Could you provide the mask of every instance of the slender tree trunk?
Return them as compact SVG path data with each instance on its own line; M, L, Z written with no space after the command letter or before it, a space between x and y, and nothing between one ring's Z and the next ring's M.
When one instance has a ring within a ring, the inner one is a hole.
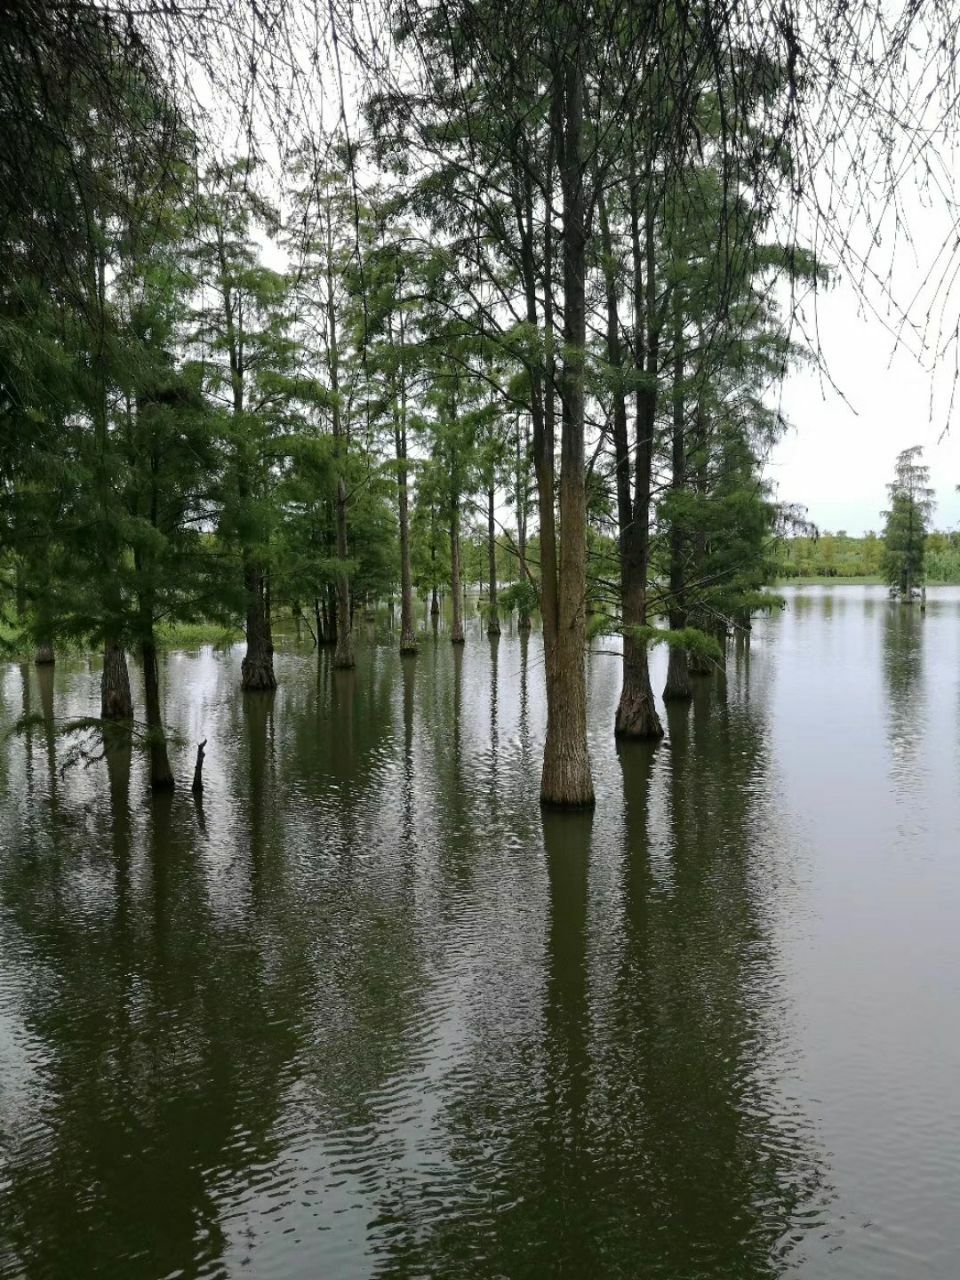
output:
M273 664L274 651L270 616L268 607L264 570L249 562L245 569L245 586L247 599L246 622L246 652L241 665L241 688L246 691L274 690L277 684Z
M631 234L635 303L634 332L634 368L647 372L647 380L636 391L634 469L631 499L629 448L621 435L618 463L618 499L627 524L621 520L621 579L623 642L623 684L615 718L615 733L617 737L653 740L663 737L663 728L657 713L650 680L647 643L636 634L647 625L647 581L649 566L649 524L659 348L656 318L655 244L652 200L648 198L645 221L645 244L641 244L639 188L634 174L631 179ZM627 476L625 492L621 494L619 486L621 460ZM644 304L644 263L646 258L646 300Z
M489 600L487 634L491 636L499 635L501 630L498 607L498 592L496 562L495 517L495 490L492 486L488 488L488 546Z
M526 461L529 449L528 427L522 445L518 423L517 440L517 458L516 479L519 579L525 586L529 581L529 572L527 562L527 502ZM528 631L531 627L530 611L522 605L518 611L518 631Z
M638 452L637 470L644 469L644 482L635 507L632 489L632 470L628 434L626 395L622 373L624 360L620 331L616 274L606 203L601 194L597 203L604 260L608 361L614 372L613 411L613 433L616 468L620 563L621 611L623 623L623 684L615 718L615 735L619 737L659 738L663 734L656 711L649 673L646 644L638 640L634 628L644 625L646 610L646 542L648 534L651 451Z
M698 403L694 425L694 452L693 485L699 504L705 503L708 486L708 424L702 403ZM703 526L703 508L698 512L697 529L693 538L693 571L697 582L702 584L705 576L707 555L707 538ZM711 676L716 669L716 662L699 653L694 652L689 655L688 668L691 676ZM701 611L696 617L696 625L709 634L716 635L723 647L725 644L725 634L720 638L716 622L712 621L709 615Z
M348 557L347 506L347 494L345 482L342 475L337 480L337 555L341 566L337 575L336 642L333 666L343 669L353 668L355 664L352 630L352 614L349 576L345 568Z
M673 328L672 465L671 489L675 495L682 493L686 486L686 461L684 403L684 346L680 308L680 297L678 292L674 299L675 322ZM680 514L675 508L670 531L670 557L669 576L671 599L669 614L670 632L682 631L687 624L684 556L686 540ZM667 676L663 696L665 701L680 701L692 699L693 693L686 650L670 645Z
M585 648L586 558L586 502L584 440L584 363L586 340L586 247L584 169L582 154L583 97L577 49L569 49L556 85L562 104L561 172L563 223L564 345L562 378L561 461L559 491L560 541L556 580L556 610L544 626L547 697L547 722L540 800L546 804L567 807L590 807L595 801L587 744Z
M401 621L400 652L406 654L417 653L417 642L414 624L411 552L408 504L406 434L403 426L397 426L396 443L398 466L398 495L401 572Z
M174 779L169 762L161 709L157 652L151 626L149 630L149 638L141 644L144 681L144 699L149 748L151 788L157 791L174 788Z
M451 642L455 644L464 644L463 601L463 591L461 583L460 513L459 508L459 495L454 495L451 518L450 531L452 616Z
M112 721L133 720L133 708L125 650L121 644L108 639L105 644L103 666L101 681L101 718Z
M326 613L326 635L325 644L336 646L338 630L337 625L337 593L335 583L329 583L327 590L327 596L325 605Z
M342 420L339 393L339 355L337 321L333 270L332 215L328 205L327 212L327 259L326 274L327 284L328 366L332 399L332 421L336 455L337 475L335 508L337 557L339 564L336 582L337 598L337 627L334 666L341 669L353 668L355 664L352 630L352 613L349 575L346 567L349 556L348 523L348 496L346 482L346 469L349 446L349 436Z

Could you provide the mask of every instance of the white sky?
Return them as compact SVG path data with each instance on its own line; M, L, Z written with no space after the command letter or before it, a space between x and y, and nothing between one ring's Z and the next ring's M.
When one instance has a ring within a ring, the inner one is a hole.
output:
M864 201L854 182L821 196L822 201L847 210L850 221L839 225L856 251L866 255L874 281L864 293L842 275L818 297L816 315L805 305L801 320L807 333L815 325L824 362L837 389L813 367L791 371L782 392L782 412L792 427L772 453L767 473L783 501L803 504L819 529L857 534L880 527L898 452L921 444L937 502L933 522L940 530L960 527L960 388L957 369L960 274L955 274L960 245L955 184L960 172L960 151L944 131L929 134L911 169L904 169L894 201ZM953 391L957 391L957 410L951 415ZM906 323L899 322L898 310L907 312Z
M952 353L931 373L903 350L893 353L893 339L881 321L861 314L853 287L842 283L819 301L819 325L822 348L831 375L849 404L812 368L790 373L781 402L791 429L774 450L767 470L781 500L802 503L819 529L857 534L882 527L880 512L887 506L885 486L892 477L896 454L906 447L922 444L937 502L933 524L940 529L960 526L960 496L954 489L960 482L960 424L944 435L947 405L953 380Z

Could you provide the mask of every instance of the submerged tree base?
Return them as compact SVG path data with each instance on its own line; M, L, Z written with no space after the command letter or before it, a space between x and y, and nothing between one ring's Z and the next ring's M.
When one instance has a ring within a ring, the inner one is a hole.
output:
M241 687L243 691L256 692L276 690L277 682L273 667L272 652L251 655L248 651L241 664Z
M38 666L50 665L55 663L55 653L52 645L46 644L38 647L35 653L34 663Z
M107 643L104 652L104 663L101 681L101 718L109 721L133 720L133 708L125 650L121 645Z
M665 734L655 707L652 691L648 688L644 690L624 686L615 716L615 736L620 739L629 739L655 741L662 739Z
M699 651L692 651L688 656L688 669L689 675L698 677L711 676L717 669L717 662Z
M584 752L556 753L551 757L545 756L541 781L540 802L543 807L554 809L589 809L595 807L595 797L589 760Z
M682 649L671 648L669 655L667 677L663 693L664 701L683 701L692 699L693 693L690 677L687 653Z

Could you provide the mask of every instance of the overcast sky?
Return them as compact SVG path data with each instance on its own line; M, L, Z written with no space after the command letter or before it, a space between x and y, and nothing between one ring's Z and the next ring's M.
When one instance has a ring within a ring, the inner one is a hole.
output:
M819 297L816 317L821 349L837 391L813 368L790 372L782 394L782 409L792 428L771 456L768 472L782 501L806 505L811 520L823 530L857 533L880 529L897 453L914 445L922 445L937 503L933 523L938 529L960 528L960 412L954 413L955 429L946 431L956 371L954 346L948 341L946 353L936 360L930 350L956 329L960 306L960 279L952 278L959 241L955 217L942 190L920 192L908 177L900 191L899 210L911 233L908 240L890 215L882 222L870 262L892 296L874 286L866 303L852 283L842 277ZM896 305L909 311L912 328L903 329L914 352L897 346L890 326ZM952 178L953 156L940 148L935 160ZM869 234L862 217L852 236L863 248ZM812 328L813 315L807 307L804 327Z
M954 489L960 482L960 428L944 435L946 398L953 376L952 367L933 373L935 405L931 420L931 373L900 351L891 358L892 340L879 320L859 317L853 290L840 288L820 300L820 334L831 373L849 404L812 369L791 373L783 393L783 410L793 426L771 456L768 473L777 485L779 499L806 505L810 518L823 530L845 530L852 534L881 528L880 513L886 505L886 485L892 477L896 455L904 448L922 444L937 502L933 523L940 529L960 526L960 496Z

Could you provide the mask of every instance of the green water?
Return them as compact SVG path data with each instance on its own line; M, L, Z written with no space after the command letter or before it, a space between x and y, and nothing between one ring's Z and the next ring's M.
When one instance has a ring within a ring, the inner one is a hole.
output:
M606 1277L956 1280L960 1240L960 590L931 590L927 615L888 603L881 588L788 591L789 609L756 625L750 646L731 646L727 682L701 681L692 707L667 713L668 744L615 749L611 729L620 678L616 656L589 656L591 738L598 800L594 816L541 816L536 797L545 710L539 636L485 639L476 620L463 652L427 632L415 663L370 637L352 674L292 642L278 658L279 691L272 697L238 695L240 651L170 653L164 670L167 717L188 744L208 738L203 807L190 796L191 745L173 752L182 785L173 798L149 799L141 760L121 757L60 772L63 752L45 726L0 742L0 1277L292 1277ZM0 667L4 725L26 711L59 718L96 711L98 666L73 658L48 669Z

